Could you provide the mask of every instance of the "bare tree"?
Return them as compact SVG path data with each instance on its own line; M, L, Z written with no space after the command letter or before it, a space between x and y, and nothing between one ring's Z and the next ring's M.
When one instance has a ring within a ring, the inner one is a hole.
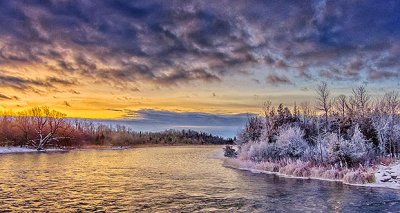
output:
M350 100L354 106L355 106L357 111L356 113L359 114L363 119L366 114L367 113L370 101L370 96L364 86L360 86L356 88L351 89L353 94Z
M400 97L398 92L394 91L386 93L383 97L383 102L385 107L385 111L391 115L394 115L399 112L398 111L400 108Z
M310 106L310 102L306 101L302 102L300 104L300 110L302 115L307 116L311 116L312 114L312 110Z
M318 86L317 84L316 92L318 96L317 99L317 103L316 107L318 110L323 111L325 119L325 123L328 124L328 115L331 109L332 105L330 98L330 91L326 82L321 82Z
M0 145L11 145L9 144L15 145L15 136L13 133L13 119L12 112L7 112L5 113L1 112L0 115Z
M338 95L334 100L334 104L333 104L335 109L340 115L342 119L345 117L345 114L347 107L348 109L347 98L345 95Z
M67 138L66 136L61 136L67 125L65 125L66 120L65 119L66 115L60 112L53 110L51 110L47 107L36 107L29 110L19 113L18 119L19 127L24 134L27 140L28 144L34 147L39 150L43 150L45 146L52 142Z

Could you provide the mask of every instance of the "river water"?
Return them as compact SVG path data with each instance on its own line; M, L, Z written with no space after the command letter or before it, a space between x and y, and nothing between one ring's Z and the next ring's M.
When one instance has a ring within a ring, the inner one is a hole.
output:
M9 154L0 156L0 210L21 212L26 211L72 212L81 211L116 212L120 211L137 212L267 212L273 211L282 212L400 212L400 190L349 186L339 183L314 180L288 179L266 174L256 174L222 167L222 159L212 157L222 148L217 146L199 147L191 147L157 147L122 150L100 150L74 151L66 153Z

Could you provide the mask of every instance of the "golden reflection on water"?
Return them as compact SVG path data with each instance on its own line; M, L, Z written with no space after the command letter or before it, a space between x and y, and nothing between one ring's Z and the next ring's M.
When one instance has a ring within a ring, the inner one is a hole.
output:
M179 209L179 205L185 205L185 189L194 185L198 185L199 189L203 186L209 185L202 179L193 178L196 176L208 176L212 173L218 174L221 161L217 159L210 159L205 156L216 149L215 147L197 149L193 147L173 147L169 148L143 148L117 151L105 150L76 151L67 153L21 154L1 156L1 163L0 190L1 194L0 209L5 210L10 209L18 211L27 210L77 210L102 210L109 211L128 210L133 211L146 209L156 205L162 209ZM187 196L202 196L203 192L199 190ZM183 199L177 206L173 203L179 199ZM194 205L187 201L186 205ZM235 171L229 171L234 175Z
M344 186L338 183L305 180L285 179L270 175L255 174L235 170L222 167L222 160L211 156L222 148L218 146L196 147L158 147L123 150L100 150L74 151L67 153L25 154L0 155L0 210L5 211L45 211L54 212L99 211L116 212L120 211L139 212L187 212L202 211L240 212L289 211L295 209L299 211L317 211L360 210L373 211L378 209L397 210L395 201L399 199L400 195L397 191ZM393 205L387 207L378 203L390 200ZM375 204L363 209L367 202Z

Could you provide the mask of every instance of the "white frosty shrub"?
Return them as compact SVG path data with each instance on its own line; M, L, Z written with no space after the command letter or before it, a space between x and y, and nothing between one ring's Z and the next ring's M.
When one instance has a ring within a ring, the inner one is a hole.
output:
M278 151L275 143L270 143L266 141L262 141L259 145L260 155L262 156L262 160L270 159L274 159L278 157L279 153Z
M303 159L308 160L313 160L322 163L322 162L331 161L331 155L334 155L334 151L333 149L335 144L339 144L338 143L337 135L333 133L329 133L321 135L321 137L317 137L314 139L315 143L314 146L309 146L306 150Z
M276 146L281 157L293 157L298 158L303 156L308 147L308 143L304 140L304 131L300 129L302 128L295 126L297 127L291 127L281 128L277 137L276 144Z
M372 117L372 122L373 126L377 133L379 142L379 150L381 154L385 155L386 153L386 144L388 143L389 137L390 128L389 127L392 120L389 116L379 113Z
M235 140L235 144L239 146L242 146L250 141L249 137L248 136L248 135L244 129L240 131L237 135L237 139Z
M341 146L344 142L343 138L339 137L337 134L333 133L328 133L324 138L324 150L323 148L324 157L329 161L333 162L340 161L342 153L341 150Z
M319 151L318 147L313 145L309 145L304 152L304 153L301 159L303 160L310 161L315 161L319 160Z
M393 137L394 145L395 145L397 150L395 151L399 152L400 150L400 124L396 124L398 125L394 125L393 130ZM396 153L397 155L399 154L397 153Z
M258 142L254 142L246 144L246 148L241 150L241 154L242 158L246 158L256 162L263 161L276 158L278 154L276 147L274 143L269 143L266 141L262 141Z
M348 158L349 158L354 162L358 162L367 159L370 152L372 148L370 143L367 141L357 125L354 130L353 136L352 136L350 140L346 140L341 143L340 146L340 151L342 156Z
M250 143L245 143L247 144L243 144L239 146L239 159L244 160L250 160L250 149L252 144Z

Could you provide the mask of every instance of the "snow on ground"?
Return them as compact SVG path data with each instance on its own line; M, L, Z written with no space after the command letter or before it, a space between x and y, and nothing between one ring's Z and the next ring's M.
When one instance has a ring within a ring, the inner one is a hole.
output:
M381 165L378 168L378 170L375 174L375 178L376 182L371 184L371 186L385 187L390 188L400 189L400 161L397 161L397 162L389 166L385 166Z
M0 154L17 153L30 153L39 152L35 149L24 147L0 147ZM64 151L66 150L58 149L46 149L45 152Z

